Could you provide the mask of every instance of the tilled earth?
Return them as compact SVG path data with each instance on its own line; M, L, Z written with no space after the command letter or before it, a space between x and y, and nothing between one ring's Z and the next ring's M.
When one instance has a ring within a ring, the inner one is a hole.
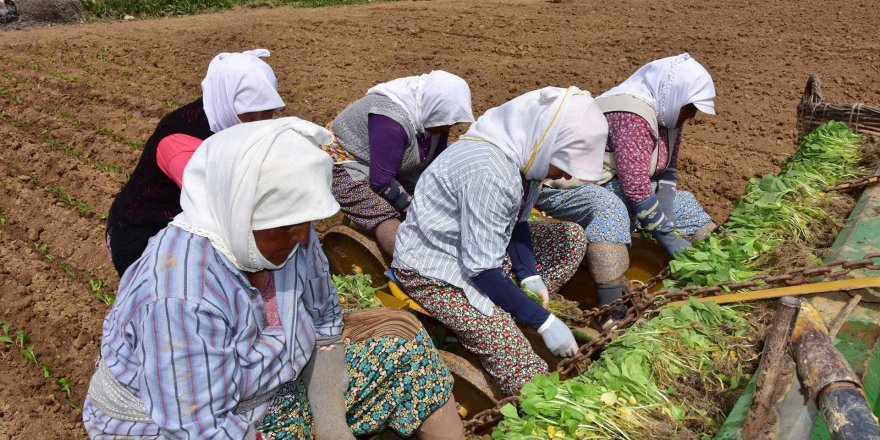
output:
M18 344L0 344L0 438L55 439L84 438L79 411L97 353L102 320L109 307L96 298L96 291L114 292L118 280L104 249L104 216L139 157L141 146L163 114L199 96L199 83L214 53L267 47L288 107L284 112L324 124L375 82L444 68L470 81L476 114L520 94L545 85L577 85L598 94L616 84L646 61L688 50L714 75L718 96L716 117L699 116L685 131L681 162L681 186L696 193L717 222L723 221L749 178L776 170L795 147L795 107L809 73L820 73L827 98L835 102L880 102L880 44L876 32L880 19L871 0L842 1L756 2L661 0L653 2L447 0L443 1L382 3L364 6L319 9L261 8L192 17L28 29L0 34L0 283L0 319L26 334L39 361L52 367L51 379L21 355ZM52 378L70 378L69 398Z

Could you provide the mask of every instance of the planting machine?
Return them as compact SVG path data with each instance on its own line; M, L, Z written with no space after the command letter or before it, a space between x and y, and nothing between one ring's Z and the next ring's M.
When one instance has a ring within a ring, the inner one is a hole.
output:
M715 438L724 439L755 438L781 439L824 438L844 439L873 438L878 421L869 413L880 414L880 298L876 288L880 283L880 192L880 186L869 187L879 179L876 175L848 185L866 187L827 256L825 266L790 271L782 276L765 277L742 283L728 283L724 291L756 290L745 294L718 297L716 301L762 299L803 295L810 305L797 307L802 312L779 312L776 320L788 320L784 351L793 353L788 376L768 376L774 362L765 352L761 365ZM481 369L477 359L456 345L439 323L435 320L393 282L389 282L389 291L376 294L386 307L409 309L418 315L443 350L441 354L455 377L455 396L460 405L468 433L485 432L502 417L499 408L517 398L504 398ZM667 292L661 297L655 296L660 286L656 283L668 267L669 258L658 244L634 235L627 278L645 284L627 297L633 304L623 324L631 324L671 302L691 295L704 296L709 300L723 289L718 287L681 289ZM353 266L377 280L386 279L390 258L380 251L374 240L344 224L327 230L322 240L332 271L339 274L351 273ZM813 75L808 82L804 96L798 108L798 127L801 134L830 118L847 123L853 130L872 135L880 134L880 109L860 105L842 106L823 103L818 78ZM575 360L563 360L550 355L534 331L524 330L535 349L563 378L575 375L596 358L606 344L617 334L613 331L592 335L592 341L583 345ZM595 302L593 283L585 264L559 292L565 298L576 301L585 310L593 309ZM811 371L802 373L822 379L807 379L806 387L797 381L785 390L771 390L766 383L797 379L803 367ZM804 328L810 328L817 336L808 343ZM779 344L781 340L768 336L767 344ZM815 339L829 342L817 349ZM806 315L813 317L809 323L794 322L804 320ZM760 408L764 418L754 419ZM834 352L843 355L830 361ZM788 297L782 303L793 305Z

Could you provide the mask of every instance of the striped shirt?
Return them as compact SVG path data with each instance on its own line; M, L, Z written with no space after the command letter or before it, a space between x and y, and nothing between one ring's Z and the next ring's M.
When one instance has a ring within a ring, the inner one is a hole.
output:
M470 304L486 316L492 316L494 308L492 301L478 290L470 278L487 270L501 267L515 223L527 219L538 195L538 182L527 182L527 197L523 197L524 187L520 171L515 163L494 146L485 142L469 140L459 140L442 153L425 171L418 181L413 202L404 221L398 229L392 267L415 271L424 276L436 279L463 289Z
M240 401L264 394L297 377L310 357L318 337L339 336L342 330L342 316L336 293L329 279L327 261L314 230L310 234L309 245L300 247L286 265L273 273L281 323L292 323L289 327L267 325L265 305L260 293L250 285L249 280L203 237L169 225L152 238L143 255L126 272L121 281L117 298L103 325L103 338L100 353L115 378L136 396L141 398L154 423L140 423L114 419L101 412L87 397L83 411L84 426L91 438L106 439L121 436L185 439L240 439L254 432L254 426L266 414L268 403L235 415L232 411Z

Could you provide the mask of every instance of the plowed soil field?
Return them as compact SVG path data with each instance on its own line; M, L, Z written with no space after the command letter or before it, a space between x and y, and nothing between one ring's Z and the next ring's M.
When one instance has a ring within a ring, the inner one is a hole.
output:
M392 78L441 68L459 74L471 82L476 114L538 86L574 84L598 94L619 82L646 61L688 50L714 74L718 95L716 117L699 116L685 131L681 163L682 186L695 192L720 223L751 177L774 171L794 149L795 106L809 73L821 74L826 96L837 102L880 102L880 17L872 0L774 2L709 0L698 2L675 0L608 2L591 0L550 3L542 1L440 0L319 9L262 8L183 18L102 23L12 31L0 34L0 249L0 320L10 324L10 333L24 331L38 360L52 367L50 380L23 357L17 344L0 344L0 440L85 438L76 404L83 401L99 344L102 320L109 307L96 298L96 291L114 292L118 280L104 250L104 215L138 159L141 147L163 114L196 98L208 61L218 52L268 47L288 107L283 113L325 123L373 84ZM70 378L69 398L52 378Z

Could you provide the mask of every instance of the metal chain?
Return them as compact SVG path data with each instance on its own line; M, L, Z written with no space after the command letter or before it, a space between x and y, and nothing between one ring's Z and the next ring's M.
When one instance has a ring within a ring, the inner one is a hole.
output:
M841 192L849 192L878 183L880 180L880 175L873 175L845 181L833 186L826 187L823 191L826 192L834 191Z
M741 282L724 282L708 287L689 286L681 289L661 290L654 294L648 293L649 289L670 275L668 268L648 281L645 285L625 294L623 298L615 301L605 306L585 313L588 317L598 316L611 311L615 306L629 302L626 316L612 327L603 331L596 339L580 347L576 355L560 361L556 368L563 380L569 378L572 373L580 373L591 364L595 355L602 351L605 347L620 331L634 324L647 314L655 313L668 303L694 297L702 297L740 290L752 291L785 285L792 286L807 283L839 279L853 271L861 269L880 270L880 264L873 260L880 260L880 252L867 254L861 260L839 260L826 263L820 266L794 268L778 275L758 275ZM496 423L502 419L500 408L509 403L517 405L519 393L498 401L495 407L482 411L464 423L465 435L471 435L478 430Z

